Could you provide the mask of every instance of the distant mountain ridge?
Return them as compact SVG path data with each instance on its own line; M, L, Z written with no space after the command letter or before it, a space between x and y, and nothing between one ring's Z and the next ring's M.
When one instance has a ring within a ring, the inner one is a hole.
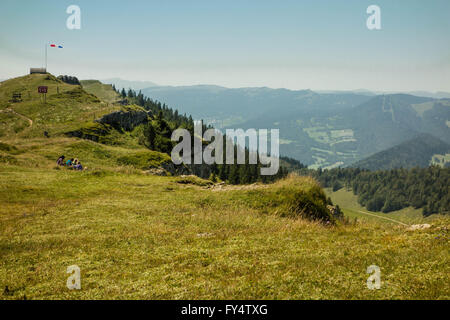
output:
M434 92L424 91L374 91L363 89L359 89L355 90L315 90L315 92L320 93L353 93L371 95L369 96L383 95L404 94L417 96L422 97L426 97L436 99L450 99L450 92L438 91Z
M450 145L429 134L420 134L414 138L388 149L377 153L365 159L352 164L350 167L372 170L387 170L401 168L426 167L430 165L433 156L449 154L450 152Z
M241 123L268 114L288 115L299 110L319 111L332 108L349 107L355 106L369 99L371 97L352 93L336 94L319 94L310 90L273 89L266 87L228 88L218 86L202 85L194 86L168 87L154 87L143 89L143 93L158 100L163 101L183 112L190 114L196 119L219 120L224 123L224 127Z

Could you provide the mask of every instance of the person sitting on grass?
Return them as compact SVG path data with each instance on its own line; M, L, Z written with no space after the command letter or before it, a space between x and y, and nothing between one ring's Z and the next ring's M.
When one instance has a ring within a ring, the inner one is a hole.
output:
M63 166L64 166L64 162L65 156L63 155L59 157L56 163L58 164L56 165Z
M68 160L67 159L66 166L68 167L72 167L72 166L74 159L73 158Z
M77 163L78 164L74 165L74 169L77 170L81 171L83 170L83 166L82 166L81 162L77 161Z

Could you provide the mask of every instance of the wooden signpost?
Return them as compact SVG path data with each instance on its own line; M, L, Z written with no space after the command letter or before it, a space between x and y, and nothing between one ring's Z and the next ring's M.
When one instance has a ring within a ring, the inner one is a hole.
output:
M44 105L46 102L46 95L48 91L48 87L46 86L39 86L38 89L38 93L43 94L44 96Z
M12 99L9 101L15 103L17 102L21 102L22 101L22 97L21 93L16 92L12 94Z

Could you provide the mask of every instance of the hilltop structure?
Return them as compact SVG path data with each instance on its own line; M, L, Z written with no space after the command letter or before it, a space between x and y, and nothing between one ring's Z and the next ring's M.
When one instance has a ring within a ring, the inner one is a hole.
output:
M47 73L46 68L30 68L30 74L45 74Z

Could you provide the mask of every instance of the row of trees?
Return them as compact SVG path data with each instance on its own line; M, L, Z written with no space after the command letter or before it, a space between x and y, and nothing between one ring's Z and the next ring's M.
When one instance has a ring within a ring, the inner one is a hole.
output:
M369 210L374 211L390 212L410 206L417 208L422 208L425 216L435 213L450 213L450 168L444 168L437 166L431 166L427 168L396 169L381 171L374 171L362 170L358 168L351 168L311 171L312 175L316 177L323 186L333 188L334 191L338 190L343 187L353 190L354 194L358 195L358 202Z

